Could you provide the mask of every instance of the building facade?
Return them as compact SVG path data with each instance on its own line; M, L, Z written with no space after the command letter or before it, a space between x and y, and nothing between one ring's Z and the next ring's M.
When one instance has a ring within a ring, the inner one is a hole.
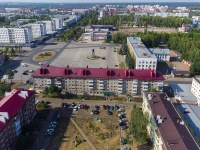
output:
M169 62L170 60L170 50L168 49L152 48L149 49L151 53L155 55L157 57L157 61L160 62L164 62L162 61L166 62Z
M98 31L96 32L101 31L102 31L106 32L114 30L113 29L113 25L92 25L90 26L86 26L85 28L85 32L91 32Z
M46 35L47 34L46 31L46 23L31 23L29 24L23 25L23 27L30 27L32 30L33 37L34 39L39 37L42 36Z
M47 34L51 33L51 32L56 30L56 24L54 20L50 21L42 21L39 23L45 23L46 25L46 32Z
M108 32L94 31L96 32L90 32L84 33L84 40L97 41L107 39L108 35Z
M0 43L31 43L33 41L33 37L32 30L31 28L0 28Z
M184 122L179 115L170 100L167 96L166 93L160 93L144 92L143 95L143 101L142 108L143 112L147 117L148 115L149 123L147 127L148 134L149 134L154 145L153 149L156 150L177 150L182 149L186 150L189 149L196 150L200 149L200 148L192 136Z
M200 107L200 78L194 77L192 81L191 91L195 96L197 98L197 102Z
M35 98L34 91L28 90L18 89L14 89L10 92L6 92L4 97L0 102L0 150L6 150L13 149L13 148L16 143L17 139L21 132L23 126L30 122L36 113L35 104Z
M129 49L130 52L135 60L135 69L137 69L148 70L146 69L156 70L157 66L157 57L148 50L145 45L144 45L139 37L127 37L127 45Z
M115 93L117 95L140 95L144 91L149 91L153 88L157 88L163 85L164 77L154 70L138 70L132 69L128 70L124 69L120 69L98 68L78 68L60 67L49 66L38 69L32 75L34 84L34 88L37 92L37 90L44 90L44 88L50 86L48 85L54 84L63 89L64 91L75 94L85 94L83 93L101 95L108 91Z
M63 18L53 18L51 19L55 21L55 25L56 29L61 29L63 26Z

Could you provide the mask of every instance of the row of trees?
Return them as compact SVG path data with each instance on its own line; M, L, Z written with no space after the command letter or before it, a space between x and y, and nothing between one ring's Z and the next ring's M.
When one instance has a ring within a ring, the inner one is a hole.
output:
M10 21L4 17L3 16L1 17L0 15L0 28L2 26L6 26L10 25Z
M135 106L134 106L133 110L131 112L131 118L129 124L129 128L130 132L136 140L138 142L143 145L144 145L148 144L149 138L147 134L147 132L146 128L148 124L148 120L146 116L145 117L141 109L142 108L139 108Z
M158 27L174 27L176 28L182 26L182 23L186 23L187 24L192 22L192 20L185 17L184 18L176 17L171 16L164 18L160 16L150 16L144 15L142 16L138 16L137 20L137 24L135 24L139 27L145 26L146 28L149 24L150 25Z
M71 28L67 30L66 29L64 33L60 34L58 38L57 39L57 40L62 41L67 41L73 37L77 40L82 34L84 32L82 28L80 27L83 26L88 25L89 21L92 25L96 20L94 19L97 18L98 14L97 12L92 12L90 13L84 18L79 22L77 23L75 27L71 27Z

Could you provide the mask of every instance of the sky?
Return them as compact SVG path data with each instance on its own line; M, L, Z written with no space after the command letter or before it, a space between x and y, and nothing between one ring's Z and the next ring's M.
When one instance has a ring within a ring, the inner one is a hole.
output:
M52 2L56 3L54 2L59 3L75 3L79 2L84 3L95 3L93 2L99 3L99 2L103 3L107 2L108 3L115 3L130 2L134 3L135 2L147 2L145 3L152 2L200 2L200 0L0 0L0 2L29 2L42 3L46 2L44 3L54 3Z

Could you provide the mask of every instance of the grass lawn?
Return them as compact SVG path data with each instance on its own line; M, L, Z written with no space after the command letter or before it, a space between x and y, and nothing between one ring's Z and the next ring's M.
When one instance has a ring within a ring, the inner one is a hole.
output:
M17 82L16 83L12 83L11 85L11 89L15 89L19 87L21 84L22 83Z
M119 67L120 69L124 69L125 67L125 63L123 62L119 62Z
M43 51L45 52L41 52L34 56L33 59L33 60L38 61L42 61L47 60L51 58L55 55L55 52L53 51Z
M92 57L93 56L87 56L87 59L92 60L96 60L100 58L100 56L96 56Z

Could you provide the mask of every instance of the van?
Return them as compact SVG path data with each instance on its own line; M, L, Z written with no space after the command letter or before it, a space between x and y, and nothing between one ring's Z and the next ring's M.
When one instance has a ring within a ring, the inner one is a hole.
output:
M33 70L28 70L28 73L33 73L35 71Z
M22 68L23 67L27 67L28 65L25 63L21 63Z

